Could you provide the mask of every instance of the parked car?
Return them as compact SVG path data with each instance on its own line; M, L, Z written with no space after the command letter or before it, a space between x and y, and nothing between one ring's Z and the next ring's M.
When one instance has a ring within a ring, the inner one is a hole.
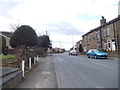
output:
M71 50L70 52L69 50L69 55L73 55L77 56L77 51L75 50Z
M90 58L96 58L94 59L101 58L106 58L107 59L108 54L104 52L100 52L99 50L95 49L90 49L87 53L87 57Z

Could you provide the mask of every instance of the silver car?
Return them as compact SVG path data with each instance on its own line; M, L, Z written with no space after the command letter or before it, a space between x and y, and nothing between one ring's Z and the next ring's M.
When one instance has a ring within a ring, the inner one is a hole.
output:
M69 50L69 55L73 55L77 56L77 51L75 50L71 50L70 52Z

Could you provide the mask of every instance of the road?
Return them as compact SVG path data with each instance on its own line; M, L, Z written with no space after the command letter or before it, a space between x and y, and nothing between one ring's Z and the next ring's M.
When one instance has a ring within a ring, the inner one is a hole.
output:
M84 55L76 56L69 56L68 53L63 53L65 54L54 54L53 57L52 57L55 64L55 66L58 82L58 88L118 88L118 60L106 59L89 59L85 56Z

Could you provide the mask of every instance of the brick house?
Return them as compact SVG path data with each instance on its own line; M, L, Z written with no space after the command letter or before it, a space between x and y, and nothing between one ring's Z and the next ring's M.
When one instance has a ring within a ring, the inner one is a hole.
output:
M106 20L102 15L102 19L100 21L100 26L90 31L82 36L83 40L82 39L82 44L83 52L86 52L90 49L94 49L92 48L97 49L105 49L105 50L110 52L114 52L118 51L119 39L117 38L119 38L118 34L120 31L119 32L120 28L120 18L119 16L116 18L108 22L106 22Z
M120 53L120 20L117 22L117 33L118 45L118 50ZM120 18L120 14L119 17Z
M81 40L77 42L76 45L76 49L78 53L81 52L83 52L82 45L82 40Z

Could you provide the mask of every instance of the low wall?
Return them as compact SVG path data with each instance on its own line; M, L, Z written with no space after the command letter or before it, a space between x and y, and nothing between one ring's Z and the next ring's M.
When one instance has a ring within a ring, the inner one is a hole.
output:
M14 76L14 74L12 78L12 73L10 77L9 75L10 79L7 80L6 82L2 83L2 89L7 88L12 88L17 87L15 86L19 84L17 83L20 83L22 79L22 72L20 71L19 73Z
M109 57L111 57L118 58L119 54L119 52L107 52Z
M1 72L2 70L2 75L0 75L0 76L2 79L1 78L2 82L1 84L0 82L0 89L11 88L15 88L23 79L24 81L22 70L18 68L10 68L2 67L0 70ZM37 60L35 60L36 63L33 64L31 68L32 69L25 70L25 76L33 69L35 68L36 65L37 67Z

